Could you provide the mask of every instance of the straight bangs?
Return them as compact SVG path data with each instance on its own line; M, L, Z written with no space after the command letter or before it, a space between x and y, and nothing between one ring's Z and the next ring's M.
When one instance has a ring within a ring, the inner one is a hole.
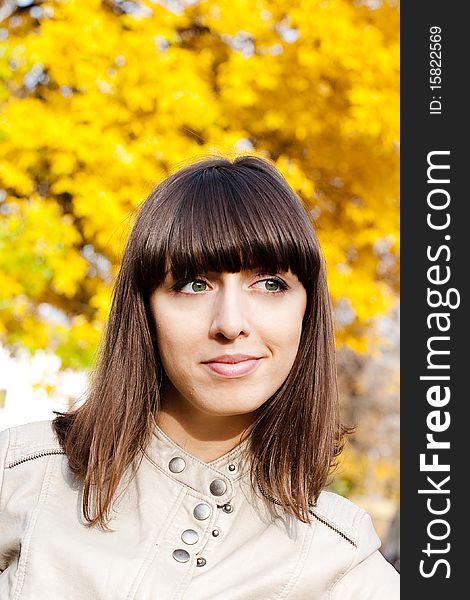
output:
M161 190L157 188L152 196L153 209L146 224L148 235L138 262L142 280L138 282L141 289L143 285L149 294L160 285L169 271L175 280L191 278L210 272L238 272L242 270L258 270L269 273L292 270L307 290L311 289L320 269L321 256L313 228L298 198L278 173L268 165L251 164L250 157L243 157L233 164L223 159L211 159L197 163L179 172L177 177ZM154 194L159 197L157 203Z

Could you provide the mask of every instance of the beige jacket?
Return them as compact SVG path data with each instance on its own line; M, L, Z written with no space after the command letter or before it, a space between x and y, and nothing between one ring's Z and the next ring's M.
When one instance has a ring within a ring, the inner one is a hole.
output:
M273 519L265 502L250 489L244 443L217 460L206 464L188 454L157 429L134 479L114 504L110 533L84 526L81 514L81 485L69 471L66 460L48 421L13 428L0 434L0 525L0 600L325 600L397 600L399 596L398 574L378 551L379 541L367 513L344 498L326 491L321 494L312 524L304 524L292 517Z

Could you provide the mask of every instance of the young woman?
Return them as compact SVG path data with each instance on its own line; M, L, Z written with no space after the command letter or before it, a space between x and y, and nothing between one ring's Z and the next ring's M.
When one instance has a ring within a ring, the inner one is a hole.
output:
M335 375L333 327L323 259L313 227L297 196L270 162L246 155L233 160L210 158L181 169L156 187L142 206L125 250L100 357L86 401L77 409L48 422L33 423L6 431L0 437L0 456L4 465L0 501L0 598L15 600L155 600L271 600L285 598L300 600L397 600L399 575L378 551L380 543L367 513L344 498L323 490L342 443Z

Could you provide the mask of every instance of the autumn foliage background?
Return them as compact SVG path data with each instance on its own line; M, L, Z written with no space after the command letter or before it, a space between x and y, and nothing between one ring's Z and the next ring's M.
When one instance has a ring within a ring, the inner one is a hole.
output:
M111 287L137 206L163 177L192 160L215 152L231 156L248 152L272 159L312 212L327 261L330 288L334 304L344 411L351 420L362 420L346 454L336 483L346 493L368 490L396 498L398 493L397 379L389 361L383 368L394 376L378 379L369 359L382 347L394 358L379 318L396 309L398 292L399 212L399 11L395 0L138 0L6 0L0 6L0 342L9 348L52 349L65 367L88 368L92 365L109 306Z

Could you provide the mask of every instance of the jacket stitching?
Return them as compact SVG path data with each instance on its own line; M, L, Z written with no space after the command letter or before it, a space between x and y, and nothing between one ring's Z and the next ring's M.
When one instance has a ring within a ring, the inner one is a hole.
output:
M353 538L348 535L341 529L337 526L332 523L324 517L321 517L311 510L309 510L309 513L320 522L334 531L343 538L356 548L357 548L357 542Z
M153 562L161 550L161 540L164 540L167 532L174 517L180 508L186 494L186 490L182 489L179 493L177 499L167 517L167 524L165 528L160 528L155 538L151 542L150 547L150 551L144 555L140 566L133 579L132 580L125 598L128 600L133 600L136 596L148 570L150 569Z
M294 569L289 580L277 598L279 600L287 598L295 588L307 563L307 558L310 552L314 537L314 528L310 529L307 529L304 536L302 547L300 552Z
M335 589L337 584L341 581L346 574L350 572L355 559L356 554L354 554L351 559L348 563L347 567L340 571L332 582L328 590L328 599L332 600L335 593Z
M6 465L6 468L12 468L19 465L19 464L45 456L65 454L64 450L54 449L50 449L52 450L41 451L21 458L11 462Z

